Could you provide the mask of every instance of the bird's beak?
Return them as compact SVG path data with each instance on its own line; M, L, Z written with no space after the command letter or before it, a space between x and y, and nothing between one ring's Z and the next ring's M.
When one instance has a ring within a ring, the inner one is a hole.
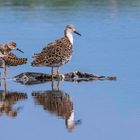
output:
M23 53L25 53L23 51L18 48L15 49L19 51Z
M76 31L74 31L74 33L80 36L82 35Z

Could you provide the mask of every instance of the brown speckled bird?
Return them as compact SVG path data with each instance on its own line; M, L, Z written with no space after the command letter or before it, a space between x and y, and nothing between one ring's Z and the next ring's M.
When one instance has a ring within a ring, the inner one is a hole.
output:
M57 67L57 74L59 79L60 73L60 66L67 63L71 58L72 54L73 38L73 33L75 33L81 36L81 34L77 32L74 25L67 25L65 28L64 33L64 37L61 38L50 43L45 47L44 47L40 53L34 55L34 59L32 63L32 66L45 66L52 67L51 71L52 77L53 79L53 68L56 67Z
M11 51L16 49L17 50L23 53L24 53L24 52L17 48L16 47L16 43L14 42L9 42L9 43L3 46L4 45L0 45L0 67L4 68L4 79L6 79L6 66L14 66L21 65L27 63L27 58L20 58L15 55L12 53L11 52Z

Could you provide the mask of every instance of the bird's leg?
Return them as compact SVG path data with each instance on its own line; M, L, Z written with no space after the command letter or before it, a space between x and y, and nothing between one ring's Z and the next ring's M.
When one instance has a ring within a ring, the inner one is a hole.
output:
M4 80L6 80L6 65L4 61Z
M52 66L51 72L51 76L52 80L51 78L52 84L52 90L54 86L54 75L53 68Z
M58 67L57 70L58 83L57 85L58 91L60 88L60 83L61 79L60 74L60 67Z
M6 79L4 79L4 92L2 94L2 100L5 100L6 96L6 92L7 94L6 90L7 92L6 87Z
M4 88L5 94L7 90L6 89L6 79L4 79Z
M53 91L54 89L54 81L50 81L52 82L51 85Z
M0 87L1 85L1 71L0 73Z

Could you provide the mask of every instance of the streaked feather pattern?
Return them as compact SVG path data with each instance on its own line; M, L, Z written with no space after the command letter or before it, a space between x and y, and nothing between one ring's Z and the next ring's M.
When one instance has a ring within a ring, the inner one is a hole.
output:
M41 52L33 56L34 59L32 63L32 66L51 66L49 67L54 66L54 67L57 66L61 66L63 64L67 63L71 57L72 53L72 45L68 38L67 37L63 37L59 39L54 41L55 42L50 43L45 47L43 48Z
M15 66L25 64L27 63L27 58L20 58L15 55L12 53L9 54L2 59L4 60L6 65L9 66Z

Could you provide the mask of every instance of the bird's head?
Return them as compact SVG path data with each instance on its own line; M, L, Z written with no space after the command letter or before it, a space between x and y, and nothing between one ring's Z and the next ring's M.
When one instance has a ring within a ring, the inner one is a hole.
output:
M77 32L75 26L73 25L67 25L65 28L65 32L66 34L70 33L70 34L74 33L80 36L81 36L81 34Z
M7 44L8 48L10 48L12 50L17 50L23 53L25 53L23 51L16 47L16 43L12 41Z

